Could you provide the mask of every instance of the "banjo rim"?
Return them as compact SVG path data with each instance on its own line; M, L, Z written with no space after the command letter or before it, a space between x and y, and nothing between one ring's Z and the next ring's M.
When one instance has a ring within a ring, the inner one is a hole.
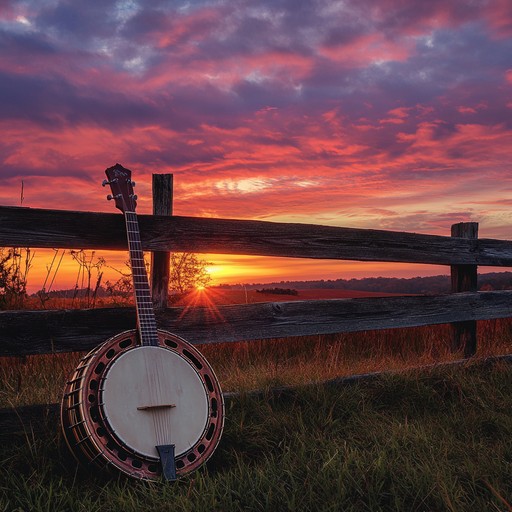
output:
M111 433L99 406L100 380L111 361L130 350L140 346L137 330L133 329L117 334L84 356L65 388L64 398L61 405L61 422L65 440L77 460L103 468L113 468L122 473L136 478L148 480L159 480L160 474L159 459L141 456L123 444ZM158 330L158 346L176 352L189 361L191 366L201 375L208 396L209 408L208 421L202 436L189 450L177 455L175 459L177 476L181 476L195 470L206 462L212 455L220 440L224 425L224 400L218 380L209 363L195 347L177 335L163 330Z

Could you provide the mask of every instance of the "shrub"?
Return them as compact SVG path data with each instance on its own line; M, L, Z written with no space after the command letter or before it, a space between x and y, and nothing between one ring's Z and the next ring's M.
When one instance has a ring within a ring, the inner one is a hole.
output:
M33 257L30 249L10 248L0 248L0 309L21 309L27 296L26 288L28 272L30 268Z

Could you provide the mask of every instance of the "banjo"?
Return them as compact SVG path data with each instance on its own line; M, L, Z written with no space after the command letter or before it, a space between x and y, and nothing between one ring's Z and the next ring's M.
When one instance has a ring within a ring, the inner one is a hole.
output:
M61 408L61 423L66 443L77 460L93 467L108 469L138 479L172 481L196 469L209 459L219 442L224 425L224 407L223 396L217 379L210 365L199 351L180 337L157 328L143 255L137 218L135 211L137 198L134 194L130 171L118 164L105 170L108 179L102 185L109 184L112 192L106 199L114 199L116 207L124 213L132 274L137 317L137 328L115 335L83 357L65 387Z

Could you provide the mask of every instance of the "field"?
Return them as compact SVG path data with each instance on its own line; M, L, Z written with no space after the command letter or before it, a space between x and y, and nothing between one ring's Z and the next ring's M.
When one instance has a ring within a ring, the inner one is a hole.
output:
M399 294L336 289L317 289L295 290L296 294L265 293L252 289L228 289L221 287L211 287L203 289L193 290L187 294L174 296L171 301L173 306L198 306L205 307L222 305L277 301L328 299L368 297L385 297ZM133 301L131 293L125 298L119 296L109 297L99 297L95 298L79 295L75 298L71 298L72 290L70 290L67 297L53 297L45 301L44 309L99 307L117 305L131 305ZM25 309L41 309L42 305L40 299L34 295L25 300Z
M35 425L25 424L18 435L0 433L0 511L202 510L206 511L267 510L298 510L511 511L512 487L509 476L512 469L512 384L508 362L483 363L487 356L512 353L512 322L504 320L479 322L479 359L461 366L439 365L461 357L450 352L451 327L442 325L420 328L220 344L200 347L216 371L225 392L241 392L228 400L226 427L220 446L206 466L174 485L148 484L108 479L76 467L70 459L53 415ZM26 404L59 402L65 378L76 365L80 353L0 359L0 407L18 407ZM243 302L332 298L348 295L342 290L300 291L297 296L262 294L255 291L214 289L191 294L185 303L206 306ZM319 382L341 376L391 370L379 378L362 380L348 384L326 385ZM272 392L272 389L294 385L293 391ZM408 368L434 364L417 371Z
M351 290L333 289L317 289L295 290L296 294L286 293L264 293L264 287L259 291L252 289L225 289L221 287L214 287L203 290L197 290L192 292L188 295L176 302L176 305L186 305L192 302L206 307L211 301L218 305L278 301L305 300L328 299L354 298L363 297L383 297L392 296L396 294ZM282 292L287 291L283 287Z

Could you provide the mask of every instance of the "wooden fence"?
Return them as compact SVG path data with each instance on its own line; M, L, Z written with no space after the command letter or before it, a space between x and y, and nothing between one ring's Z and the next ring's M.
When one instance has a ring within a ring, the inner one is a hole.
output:
M453 225L451 237L387 231L286 223L172 216L172 176L154 175L155 215L139 215L143 249L153 252L153 292L158 307L156 314L159 327L174 332L195 344L211 343L418 326L451 322L455 327L454 349L464 343L466 356L474 355L476 348L476 320L512 317L512 291L478 292L476 288L477 266L512 267L512 241L478 238L476 222ZM206 308L166 308L169 252L220 253L305 258L437 264L451 267L452 293L445 295L303 301L218 306L214 312ZM0 356L88 350L120 331L136 327L134 308L101 308L90 310L0 311ZM11 207L0 207L0 246L124 250L127 246L123 216L117 212L113 214Z

